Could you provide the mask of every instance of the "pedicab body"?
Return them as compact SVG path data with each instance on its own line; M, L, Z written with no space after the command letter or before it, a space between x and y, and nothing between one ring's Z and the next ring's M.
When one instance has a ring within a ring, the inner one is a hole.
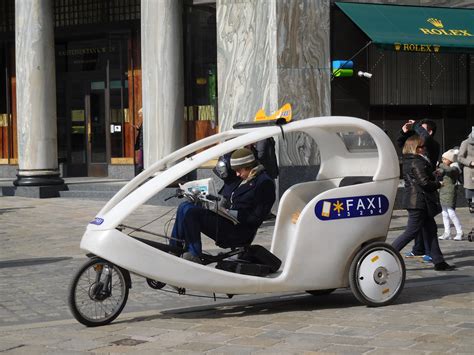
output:
M405 266L399 254L385 242L387 236L399 179L398 157L388 136L378 127L367 121L350 117L330 116L310 118L292 122L285 125L235 129L217 134L183 147L152 165L128 183L106 204L89 225L81 241L81 248L124 271L183 288L212 293L233 294L253 294L274 292L331 290L350 286L357 298L372 307L392 303L402 290L405 278ZM175 181L213 159L239 148L272 136L281 138L283 134L303 132L311 137L317 143L321 162L315 180L296 184L284 192L280 199L270 251L282 261L278 270L263 277L230 272L186 260L142 242L122 232L119 227L123 220L149 199ZM345 139L354 132L364 132L373 142L373 149L350 150ZM112 320L100 323L93 320L88 325L102 325ZM204 148L206 149L194 155L186 157Z

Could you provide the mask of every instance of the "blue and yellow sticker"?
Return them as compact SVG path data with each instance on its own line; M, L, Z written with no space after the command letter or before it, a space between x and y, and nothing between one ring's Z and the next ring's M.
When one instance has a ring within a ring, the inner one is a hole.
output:
M315 207L315 213L318 218L323 221L350 218L366 217L382 215L388 211L389 206L389 202L387 197L383 195L369 195L365 196L359 196L345 197L330 199L325 199L318 202Z

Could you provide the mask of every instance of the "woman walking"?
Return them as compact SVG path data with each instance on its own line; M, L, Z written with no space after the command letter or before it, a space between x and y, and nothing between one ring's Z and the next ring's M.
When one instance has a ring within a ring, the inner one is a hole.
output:
M423 141L418 135L413 135L407 139L403 147L403 173L405 184L405 188L403 192L402 203L403 207L408 210L408 222L405 230L392 244L399 252L423 230L423 239L427 254L431 257L435 270L442 271L453 270L455 267L446 263L439 247L437 235L437 226L433 216L441 212L437 190L442 184L436 181L431 165L429 161L424 154L425 149Z

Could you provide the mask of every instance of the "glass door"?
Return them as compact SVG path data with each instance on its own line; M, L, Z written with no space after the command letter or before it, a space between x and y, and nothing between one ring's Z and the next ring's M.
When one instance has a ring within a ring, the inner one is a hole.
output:
M105 90L95 90L85 96L86 119L87 135L87 166L88 176L93 176L102 177L108 175L108 162L106 130L107 124L106 115Z

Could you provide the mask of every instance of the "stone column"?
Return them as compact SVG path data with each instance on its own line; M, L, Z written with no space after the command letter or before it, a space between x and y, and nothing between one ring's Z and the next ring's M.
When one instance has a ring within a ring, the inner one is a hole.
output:
M63 181L59 176L57 146L56 98L54 41L53 0L15 0L15 18L16 84L17 95L19 167L17 178L13 183L17 186L37 186L62 185Z
M182 17L183 6L181 0L141 0L141 33L142 67L143 122L144 144L144 158L145 168L175 150L183 146L185 138L184 111L184 85L183 62Z
M237 121L252 120L256 112L263 107L269 115L287 102L292 104L294 120L330 114L330 43L329 39L330 11L330 0L262 0L256 1L246 0L218 0L217 5L217 33L219 112L219 125L221 130L229 130ZM304 134L287 134L285 140L279 141L280 191L284 191L296 176L313 181L317 171L314 166L319 164L319 154L316 146L310 138Z

